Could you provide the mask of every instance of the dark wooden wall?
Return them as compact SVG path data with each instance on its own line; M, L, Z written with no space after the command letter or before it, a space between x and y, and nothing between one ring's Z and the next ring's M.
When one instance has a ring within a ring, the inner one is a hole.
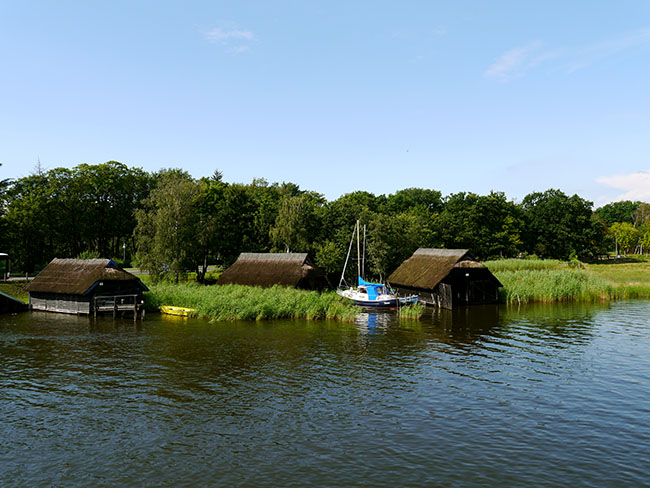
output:
M399 286L398 291L399 296L417 295L421 303L439 308L452 309L456 306L498 303L499 299L498 291L499 287L498 281L490 274L481 269L455 269L431 290L410 288Z

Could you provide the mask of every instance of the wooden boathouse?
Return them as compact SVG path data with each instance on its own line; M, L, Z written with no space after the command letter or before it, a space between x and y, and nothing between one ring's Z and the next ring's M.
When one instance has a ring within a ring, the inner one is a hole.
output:
M408 259L404 262L389 276L388 280L393 287L397 289L400 295L406 295L417 294L421 303L448 309L461 305L497 303L499 299L498 289L503 286L486 266L478 262L472 257L467 249L436 249L420 248Z
M29 292L29 304L32 309L45 311L74 314L94 314L105 312L112 313L114 317L119 313L133 313L134 319L142 309L142 292L149 290L136 276L122 269L112 259L55 259L24 288Z
M327 283L324 271L313 264L307 253L241 253L236 262L224 271L218 281L218 285L234 284L265 287L270 287L275 285L314 290L327 288Z

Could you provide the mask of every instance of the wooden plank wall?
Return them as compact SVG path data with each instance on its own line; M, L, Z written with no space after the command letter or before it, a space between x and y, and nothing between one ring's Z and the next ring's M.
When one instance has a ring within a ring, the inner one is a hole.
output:
M41 294L32 293L30 296L30 303L33 310L37 310L63 313L74 314L90 314L90 298L73 295Z

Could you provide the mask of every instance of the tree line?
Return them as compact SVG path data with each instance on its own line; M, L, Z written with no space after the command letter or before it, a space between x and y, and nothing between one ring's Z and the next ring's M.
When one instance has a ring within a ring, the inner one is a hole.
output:
M378 279L386 276L419 247L469 248L479 260L526 255L565 260L574 255L586 261L615 248L628 251L638 245L650 246L650 205L640 202L617 202L592 211L593 203L577 195L569 196L556 189L531 193L518 203L508 199L504 193L494 191L484 196L465 191L445 196L433 189L408 188L386 196L362 191L352 192L330 202L317 192L302 189L294 183L271 183L259 178L247 184L225 182L220 171L207 178L196 179L182 169L166 169L151 173L113 161L107 163L36 171L22 179L0 180L0 251L11 253L14 268L26 272L38 271L54 257L110 257L124 264L135 264L158 277L167 276L177 279L187 270L196 270L199 282L204 279L208 264L230 265L241 252L309 252L316 264L332 274L341 272L354 224L357 219L367 226L366 269Z

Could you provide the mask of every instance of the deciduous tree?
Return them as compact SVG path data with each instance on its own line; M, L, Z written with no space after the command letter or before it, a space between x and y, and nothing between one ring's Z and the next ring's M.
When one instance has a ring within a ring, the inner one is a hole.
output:
M609 232L616 240L619 250L623 252L623 254L628 254L636 245L639 240L640 234L638 230L631 223L625 222L615 222L609 227Z
M524 240L528 252L547 258L567 260L572 251L576 252L581 259L593 255L598 242L602 240L602 236L598 235L599 229L592 221L592 202L587 201L576 195L569 197L560 190L550 189L543 193L537 192L527 195L522 203L526 225Z
M160 175L156 188L151 192L151 196L144 202L144 207L136 212L137 225L135 231L135 237L137 244L137 256L140 267L147 270L155 277L170 276L177 282L187 269L195 269L196 263L201 261L201 247L195 244L199 221L198 203L201 192L200 184L192 179L188 174L180 171L169 171Z

